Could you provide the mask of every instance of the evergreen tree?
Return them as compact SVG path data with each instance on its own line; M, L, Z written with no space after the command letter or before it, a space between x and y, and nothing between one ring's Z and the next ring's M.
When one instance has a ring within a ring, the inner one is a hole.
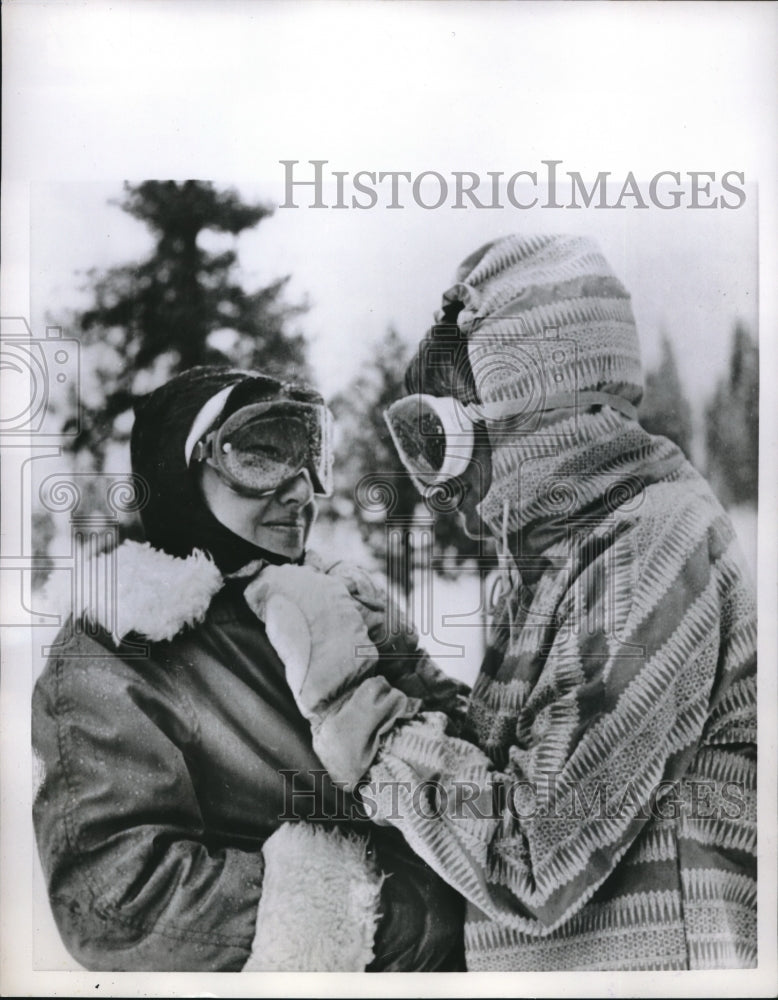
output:
M728 375L721 379L706 412L707 475L723 503L727 505L744 503L756 504L758 494L759 355L757 346L744 324L737 322L733 334Z
M101 469L110 441L126 441L131 423L131 408L135 397L151 390L178 372L198 364L228 363L243 367L256 367L284 377L306 376L303 336L287 334L287 321L302 309L282 303L282 292L288 278L283 278L258 291L247 292L236 279L237 255L233 249L212 253L203 247L201 235L208 231L236 236L262 221L271 211L262 205L244 203L235 191L220 191L208 182L147 181L137 185L126 184L122 208L149 228L154 238L154 249L146 260L90 273L95 303L77 318L76 333L82 344L82 394L70 404L80 410L80 431L73 441L73 451L91 456L88 464Z
M639 408L639 420L643 427L651 433L667 437L679 446L687 457L691 457L692 433L691 410L682 386L673 349L668 337L664 334L662 340L661 358L658 368L647 373L645 381L645 392Z

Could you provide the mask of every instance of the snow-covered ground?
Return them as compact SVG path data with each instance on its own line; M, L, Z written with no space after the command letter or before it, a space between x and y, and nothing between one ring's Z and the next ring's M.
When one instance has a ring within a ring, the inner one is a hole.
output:
M421 644L434 658L439 667L454 677L472 685L479 670L486 646L485 608L486 596L482 591L477 571L465 570L456 580L435 575L426 587L418 577L413 596L414 619L418 624Z

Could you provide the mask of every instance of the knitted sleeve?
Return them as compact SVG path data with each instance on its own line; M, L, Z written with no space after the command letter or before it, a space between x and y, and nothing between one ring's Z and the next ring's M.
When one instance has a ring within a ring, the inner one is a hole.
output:
M458 734L463 726L469 688L466 684L443 672L426 652L414 644L414 648L397 657L384 655L379 657L378 672L395 688L400 690L409 697L419 699L425 710L445 713L449 720L449 731Z
M740 703L754 665L748 651L753 639L753 620L728 551L713 551L704 536L691 550L665 545L639 568L617 552L616 583L621 572L631 584L624 608L616 607L617 631L605 627L614 606L607 606L601 565L595 560L569 590L541 672L522 702L521 684L502 683L503 697L513 696L513 709L494 716L495 724L514 733L500 768L475 744L445 735L445 717L431 712L396 727L386 738L360 792L373 817L394 824L422 857L488 917L526 933L544 934L571 917L609 876L651 816L670 781L683 779L705 736L711 705Z

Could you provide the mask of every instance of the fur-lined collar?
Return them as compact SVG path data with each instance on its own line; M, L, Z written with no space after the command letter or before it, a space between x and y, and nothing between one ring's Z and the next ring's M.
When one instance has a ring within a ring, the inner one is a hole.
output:
M171 639L184 629L202 622L214 597L228 579L254 577L267 563L259 558L225 577L206 552L196 549L186 558L177 558L144 542L126 541L115 549L91 559L83 572L83 580L73 589L72 574L54 572L43 590L43 600L47 609L65 619L71 614L76 618L83 617L109 632L117 645L131 632L154 642ZM340 560L333 561L308 548L303 563L319 571L343 576L353 594L357 590L375 600L375 586L365 571Z
M55 573L46 588L46 602L61 615L83 616L111 633L116 644L132 632L154 642L171 639L181 631L202 621L214 596L223 587L224 579L215 563L200 549L185 558L174 557L145 543L126 541L115 550L100 555L90 561L84 585L76 587L75 597L72 592L70 575Z

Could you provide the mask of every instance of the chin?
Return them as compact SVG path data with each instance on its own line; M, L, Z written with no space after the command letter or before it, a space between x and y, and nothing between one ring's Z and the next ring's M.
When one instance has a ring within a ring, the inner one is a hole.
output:
M292 562L298 561L302 556L305 550L304 547L297 547L293 548L280 546L273 546L263 545L259 542L255 542L259 547L275 555L286 559Z

